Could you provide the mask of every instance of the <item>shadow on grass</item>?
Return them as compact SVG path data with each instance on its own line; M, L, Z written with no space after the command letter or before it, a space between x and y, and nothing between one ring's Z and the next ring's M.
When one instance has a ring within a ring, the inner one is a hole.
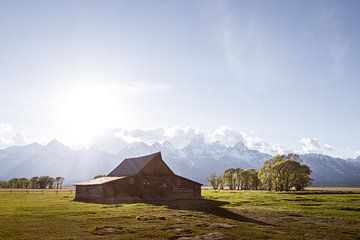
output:
M202 212L205 214L209 214L217 216L223 218L225 218L241 222L253 223L255 224L267 226L273 226L273 225L257 219L247 217L240 214L234 212L222 206L230 204L229 202L201 198L199 199L186 199L155 201L130 201L126 202L122 201L100 202L89 201L77 199L73 199L76 201L88 203L103 204L110 204L108 205L117 204L138 203L142 203L149 204L159 206L165 206L169 209L178 210L186 210L191 211Z
M206 199L183 199L181 200L160 201L158 202L145 202L149 204L165 206L170 209L179 210L185 210L201 212L208 214L214 215L223 218L225 218L241 222L245 222L268 226L272 226L271 224L255 219L251 218L241 215L223 207L221 207L225 205L229 202Z

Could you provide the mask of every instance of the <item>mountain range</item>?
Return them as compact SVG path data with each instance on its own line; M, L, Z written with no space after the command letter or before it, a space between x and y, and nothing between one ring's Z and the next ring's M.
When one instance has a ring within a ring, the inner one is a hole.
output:
M231 146L226 146L218 142L207 142L202 135L195 136L185 147L177 148L169 141L157 142L150 144L139 142L130 143L120 139L111 142L97 141L91 148L84 150L75 150L54 139L46 145L35 143L23 146L15 146L0 150L0 179L7 179L15 177L28 177L44 175L65 177L67 184L72 184L76 182L92 178L99 174L107 174L125 158L149 154L154 152L161 151L164 159L167 163L176 173L206 184L206 177L211 173L222 173L225 169L238 167L259 169L265 160L270 159L271 155L249 148L241 141ZM338 186L360 186L360 157L353 159L342 159L320 154L302 154L301 158L304 163L310 166L312 173L313 185Z

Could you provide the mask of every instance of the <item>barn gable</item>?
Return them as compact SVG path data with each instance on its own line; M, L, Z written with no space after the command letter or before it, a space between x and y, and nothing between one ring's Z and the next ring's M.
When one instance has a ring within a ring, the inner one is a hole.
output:
M140 175L147 176L151 175L154 176L175 176L175 174L174 173L162 159L161 154L159 154L159 155L153 158L139 173Z
M134 176L141 172L142 171L149 172L156 172L159 170L163 170L162 171L158 171L164 173L166 170L168 174L175 175L172 171L165 163L162 159L161 152L156 153L140 157L126 159L122 162L112 171L107 175L112 177L129 176ZM158 169L154 171L150 165L149 167L151 161L160 161L157 165L162 167Z

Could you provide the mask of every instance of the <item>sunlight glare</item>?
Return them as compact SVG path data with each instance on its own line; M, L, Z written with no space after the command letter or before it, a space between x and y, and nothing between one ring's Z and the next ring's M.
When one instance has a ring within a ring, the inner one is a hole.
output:
M124 104L125 100L121 98L121 95L116 93L111 85L97 85L93 86L88 86L70 90L65 93L59 108L61 123L63 125L62 134L62 138L65 142L75 144L81 143L84 144L88 143L91 138L105 129L117 124L117 125L121 124L121 118L120 114L125 115L127 111L126 105Z

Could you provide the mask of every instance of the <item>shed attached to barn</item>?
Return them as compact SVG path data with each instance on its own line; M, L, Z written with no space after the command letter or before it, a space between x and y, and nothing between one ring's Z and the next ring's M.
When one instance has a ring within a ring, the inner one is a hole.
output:
M162 158L161 151L153 154L145 156L125 159L111 172L107 176L76 184L76 200L90 202L105 202L110 203L117 202L167 200L175 199L196 198L201 198L201 184L192 180L176 175L167 165Z

